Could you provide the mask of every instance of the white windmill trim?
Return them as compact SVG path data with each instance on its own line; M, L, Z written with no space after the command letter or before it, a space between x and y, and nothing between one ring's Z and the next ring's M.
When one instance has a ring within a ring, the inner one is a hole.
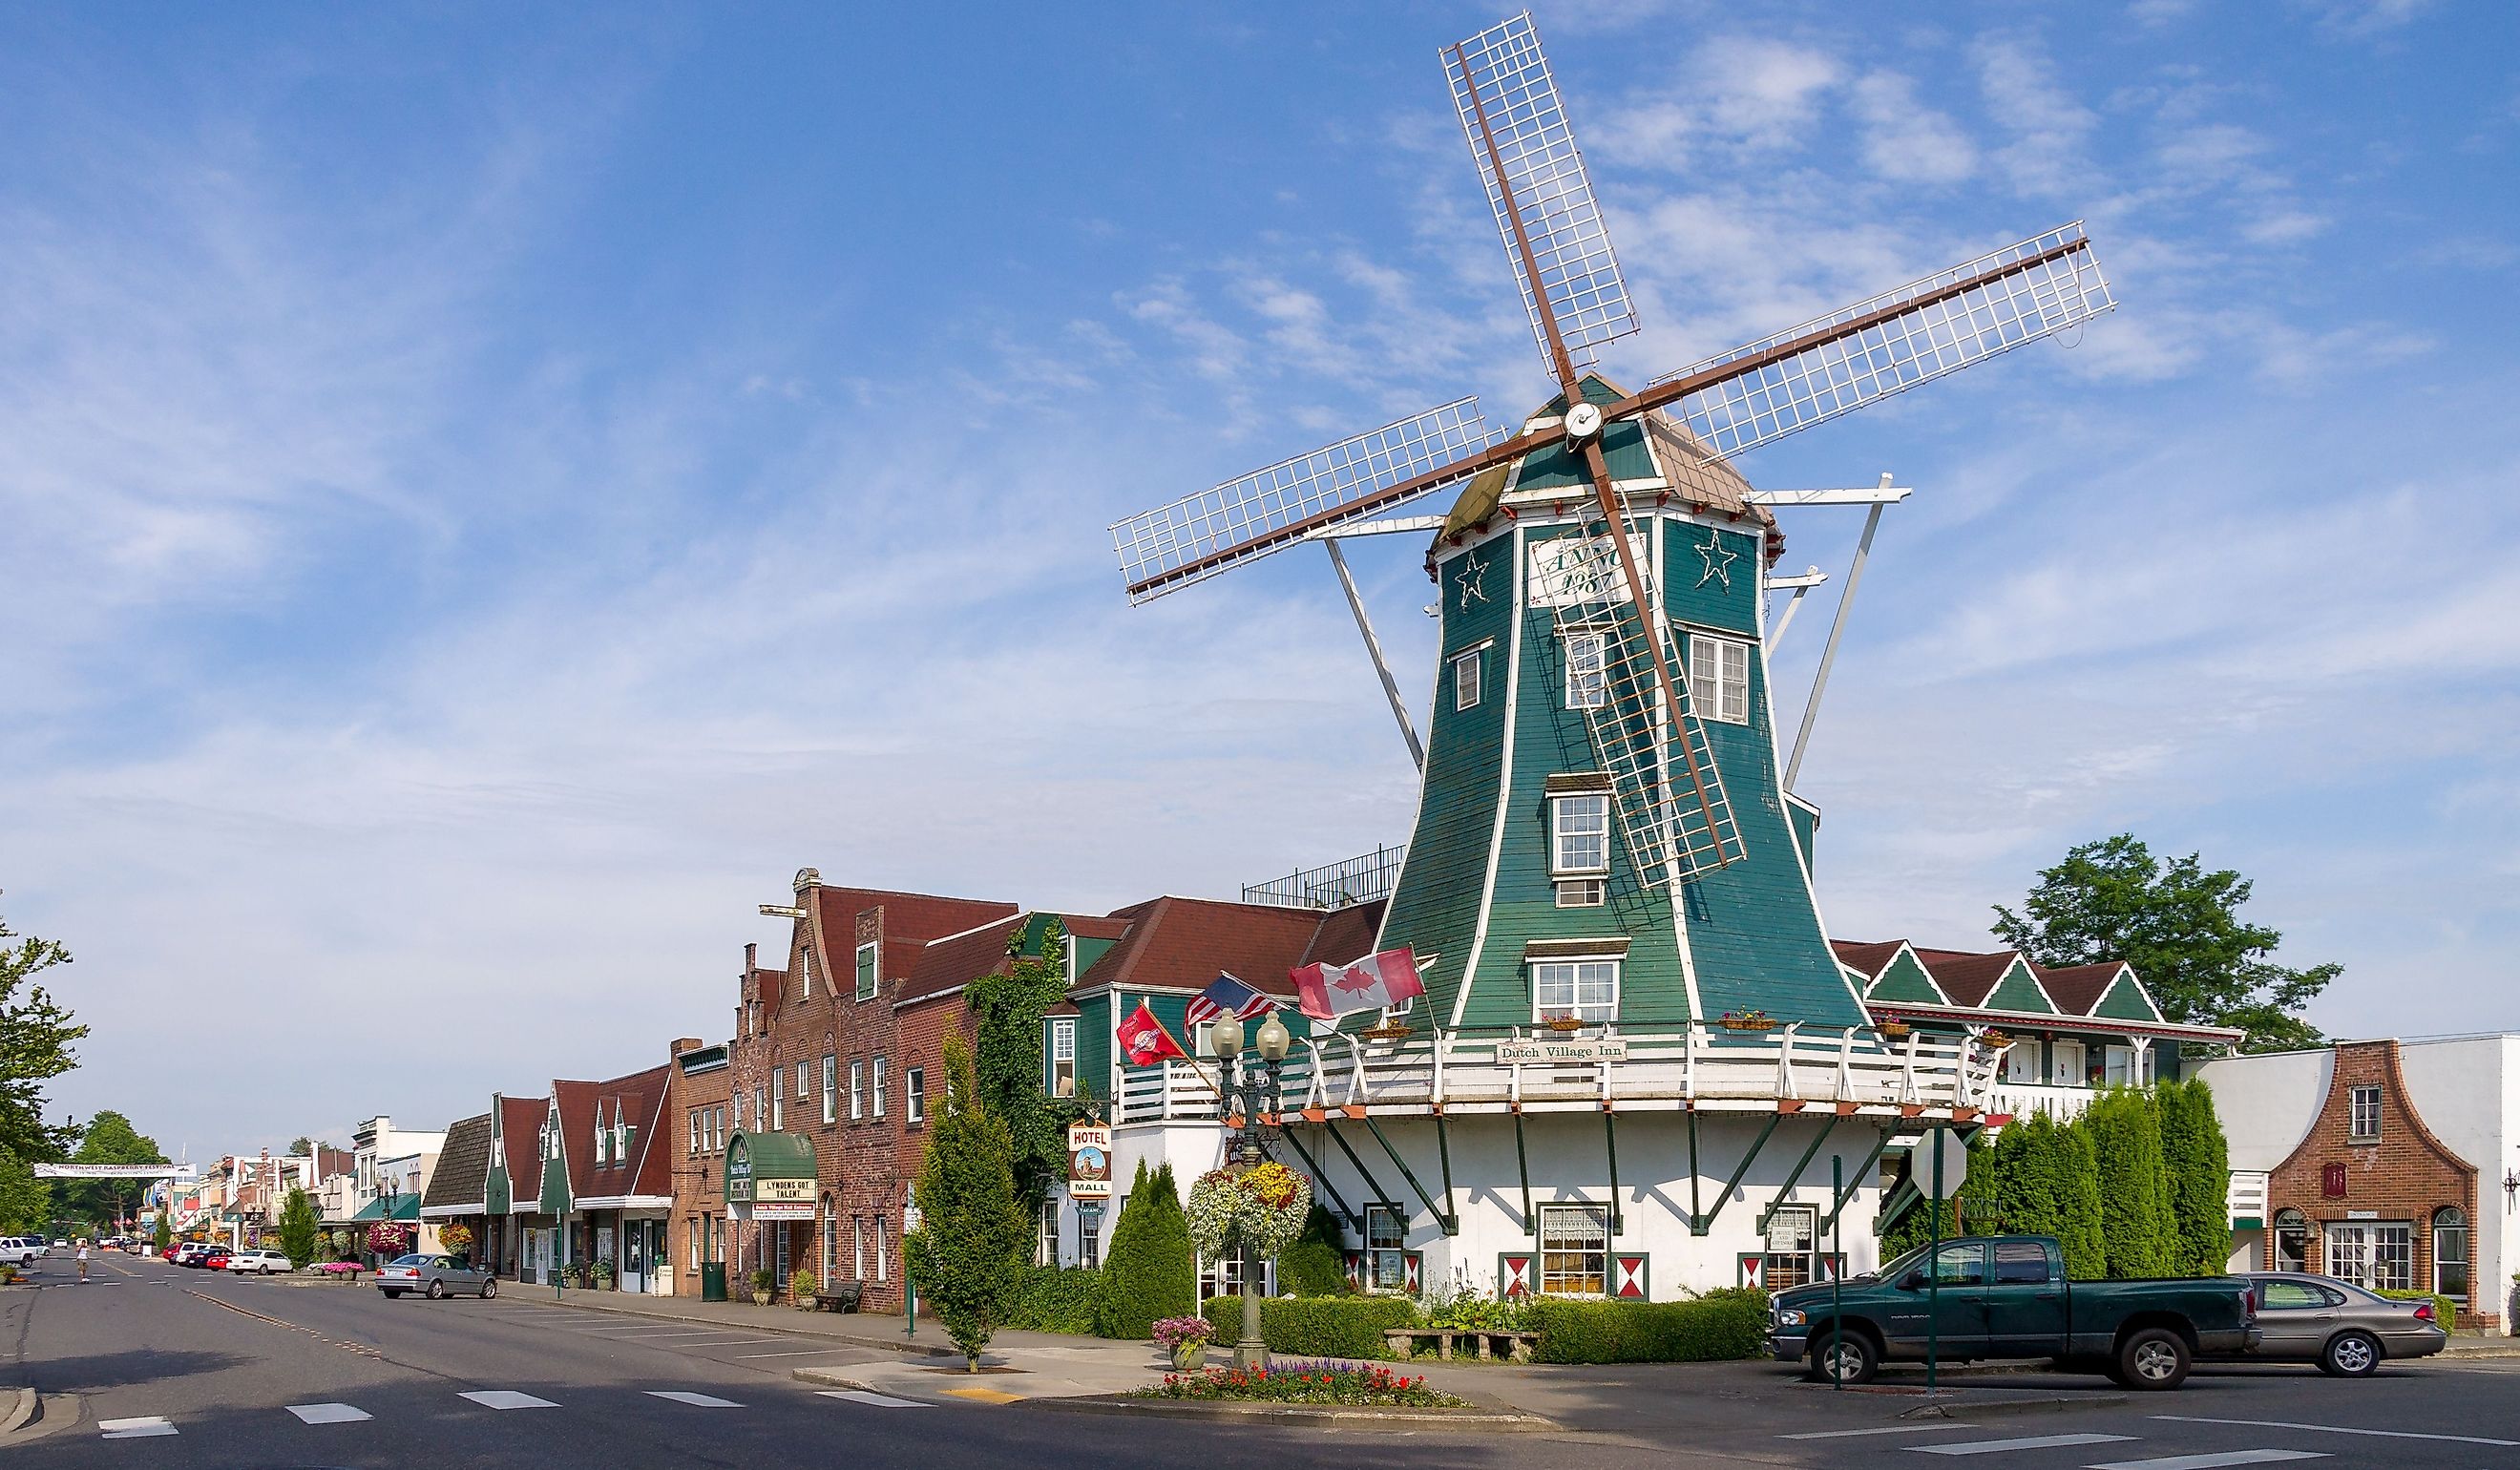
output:
M1512 588L1508 610L1509 631L1516 635L1509 640L1501 754L1494 824L1474 933L1449 1023L1456 1031L1462 1027L1478 964L1484 955L1497 879L1509 814L1514 771L1515 725L1519 711L1519 681L1525 609L1524 537L1518 520L1508 535Z

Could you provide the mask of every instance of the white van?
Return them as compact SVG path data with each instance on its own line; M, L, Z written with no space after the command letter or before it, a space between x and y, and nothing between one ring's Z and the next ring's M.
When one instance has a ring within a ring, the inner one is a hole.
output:
M0 1264L24 1268L49 1253L47 1244L38 1237L0 1237Z

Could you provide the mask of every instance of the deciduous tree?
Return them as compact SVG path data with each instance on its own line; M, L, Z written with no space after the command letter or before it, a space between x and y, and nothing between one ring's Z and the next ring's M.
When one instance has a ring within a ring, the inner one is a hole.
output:
M30 1163L57 1159L73 1136L70 1129L45 1124L43 1083L76 1066L74 1044L89 1032L34 979L48 969L70 962L70 953L59 942L16 934L0 920L0 1147Z
M137 1134L126 1116L111 1109L100 1111L87 1121L72 1160L78 1164L128 1165L166 1163L166 1158L154 1139ZM131 1180L99 1180L80 1182L67 1191L85 1214L100 1224L120 1220L125 1202L143 1189L143 1181Z
M2270 958L2282 940L2278 930L2242 921L2236 912L2251 896L2252 884L2233 869L2204 870L2198 853L2163 862L2131 833L2072 847L2059 865L2043 870L2019 913L1999 904L1994 932L2037 964L2065 966L2124 959L2132 964L2169 1020L2238 1028L2247 1032L2244 1050L2276 1050L2318 1045L2320 1034L2298 1013L2342 972L2334 962L2296 969Z

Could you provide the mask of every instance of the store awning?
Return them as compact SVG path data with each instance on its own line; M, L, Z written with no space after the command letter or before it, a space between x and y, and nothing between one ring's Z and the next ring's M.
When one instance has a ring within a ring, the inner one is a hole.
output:
M818 1172L812 1139L793 1133L737 1134L729 1139L725 1167L725 1199L736 1219L801 1220L812 1219L818 1187Z
M351 1218L351 1224L377 1223L385 1221L418 1222L421 1196L416 1192L382 1197L366 1206Z

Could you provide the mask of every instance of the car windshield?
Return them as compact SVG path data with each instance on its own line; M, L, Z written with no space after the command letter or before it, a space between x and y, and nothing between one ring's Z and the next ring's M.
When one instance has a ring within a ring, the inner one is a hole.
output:
M417 1254L410 1254L395 1259L389 1264L399 1267L414 1267L428 1265L429 1258L426 1256Z

